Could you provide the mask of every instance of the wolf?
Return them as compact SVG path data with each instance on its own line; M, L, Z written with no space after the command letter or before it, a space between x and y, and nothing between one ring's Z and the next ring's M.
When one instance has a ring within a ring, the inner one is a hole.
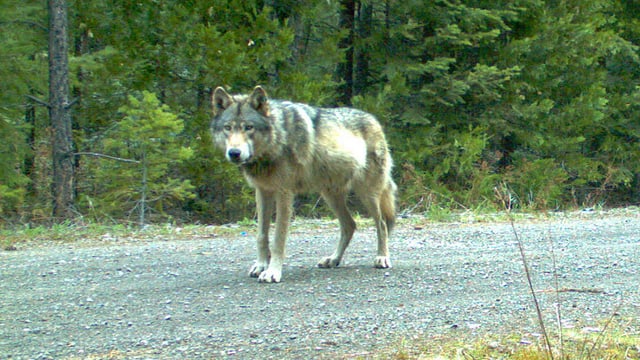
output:
M212 117L210 129L214 145L222 150L227 160L239 167L250 185L255 188L258 223L257 246L257 259L248 272L260 282L271 283L281 281L288 227L292 216L294 195L306 192L318 192L337 216L340 226L340 237L334 253L319 260L318 267L333 268L339 265L355 231L356 224L347 206L348 195L353 191L359 198L374 221L377 232L377 254L374 264L376 268L391 268L388 244L389 234L394 224L396 214L395 207L396 186L391 177L392 160L382 127L373 115L353 108L323 108L287 101L271 99L263 87L257 85L250 94L230 95L223 87L217 87L212 94ZM276 214L274 241L269 245L269 229L274 210Z

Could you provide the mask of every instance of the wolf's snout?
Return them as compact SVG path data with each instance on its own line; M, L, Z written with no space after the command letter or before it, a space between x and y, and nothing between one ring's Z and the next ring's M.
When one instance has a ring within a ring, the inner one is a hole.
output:
M230 161L235 162L240 162L241 158L242 152L240 149L234 148L230 148L232 149L229 149L227 154Z

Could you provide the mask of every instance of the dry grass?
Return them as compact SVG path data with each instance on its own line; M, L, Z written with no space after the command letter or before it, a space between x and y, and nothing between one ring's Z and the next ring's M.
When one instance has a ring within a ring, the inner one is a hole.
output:
M454 359L458 360L485 359L546 360L550 358L545 342L540 335L530 334L523 335L507 335L503 336L487 335L473 339L461 339L457 336L451 335L441 335L430 338L402 339L395 346L372 357L365 357L376 359L411 360L426 359ZM602 326L567 330L562 333L563 341L562 350L559 346L559 336L550 336L553 358L563 360L584 359L623 360L640 359L640 329L631 322L638 320L617 321L614 325L607 319Z

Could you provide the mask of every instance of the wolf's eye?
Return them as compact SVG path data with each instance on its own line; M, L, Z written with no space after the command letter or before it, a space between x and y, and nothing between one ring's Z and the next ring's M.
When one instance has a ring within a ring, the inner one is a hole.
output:
M254 126L252 125L245 125L244 129L246 132L250 131L254 129Z
M222 128L226 131L231 131L232 129L233 128L229 125L226 125Z

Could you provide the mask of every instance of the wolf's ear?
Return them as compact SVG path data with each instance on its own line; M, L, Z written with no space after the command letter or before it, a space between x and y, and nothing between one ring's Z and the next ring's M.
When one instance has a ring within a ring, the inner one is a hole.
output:
M212 98L212 102L213 112L214 116L223 111L230 106L233 102L232 97L221 87L217 87L214 91Z
M253 91L249 98L249 104L256 110L261 113L265 116L269 116L268 96L265 90L260 86L256 86Z

